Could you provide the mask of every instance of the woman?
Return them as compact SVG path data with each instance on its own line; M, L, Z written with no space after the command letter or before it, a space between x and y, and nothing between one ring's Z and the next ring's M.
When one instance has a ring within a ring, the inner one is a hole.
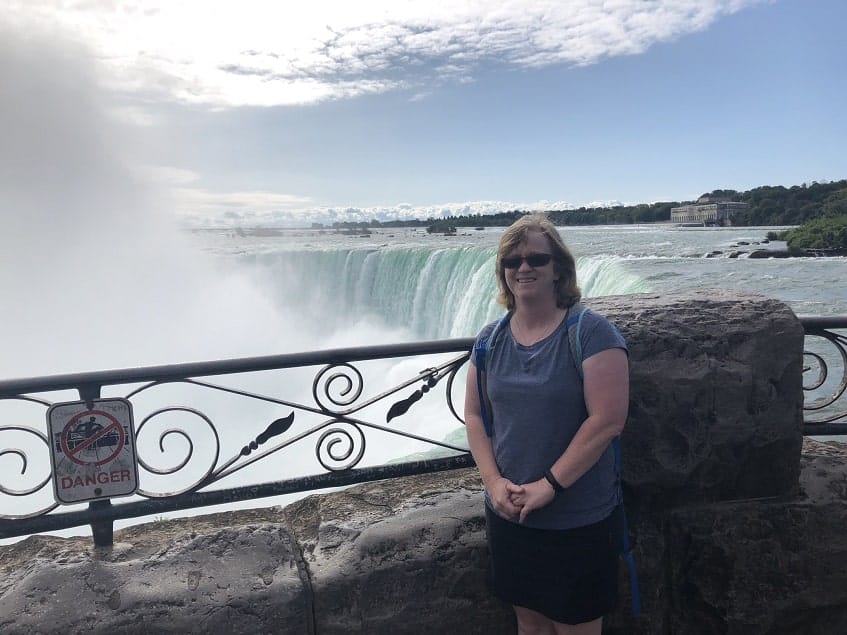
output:
M477 380L477 346L467 378L465 412L468 442L485 487L486 519L495 594L515 607L519 633L600 634L603 616L616 604L621 494L611 441L622 432L628 408L628 366L626 345L620 333L605 318L586 310L578 328L582 354L582 378L569 346L566 318L580 298L574 259L551 222L540 214L521 217L502 234L497 253L498 301L508 308L508 320L486 353L484 398L491 414L491 437L486 431ZM478 338L487 338L494 329L495 322L483 328Z

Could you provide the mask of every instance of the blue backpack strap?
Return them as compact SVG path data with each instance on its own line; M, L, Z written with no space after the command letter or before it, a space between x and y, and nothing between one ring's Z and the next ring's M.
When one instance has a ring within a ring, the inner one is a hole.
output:
M474 348L474 356L476 361L477 369L476 377L481 415L485 431L488 437L492 437L492 424L486 403L487 401L487 395L483 377L486 360L487 350L488 338L480 338Z
M493 436L493 413L490 408L490 403L487 396L486 377L486 367L488 354L495 346L497 337L511 318L511 311L498 320L490 334L486 337L479 339L474 347L474 354L477 371L477 385L481 415L485 431L488 437Z
M612 439L612 445L614 452L615 466L617 477L619 490L621 494L622 533L621 546L621 556L626 563L629 575L632 604L632 611L633 617L639 617L641 610L640 592L636 567L629 536L629 532L625 508L623 502L621 484L621 455L620 438L619 436Z
M626 563L629 575L632 600L632 612L634 617L639 617L641 609L640 593L635 562L630 541L625 509L623 503L621 484L621 454L620 437L616 436L611 443L613 448L616 477L620 494L622 521L621 556ZM569 311L566 324L568 333L569 348L574 365L581 380L583 379L583 372L582 368L583 354L581 342L581 322L586 310L582 305L574 304Z
M581 304L577 303L569 308L566 320L566 324L569 347L571 357L581 381L583 378L582 364L583 358L581 340L581 322L586 310Z

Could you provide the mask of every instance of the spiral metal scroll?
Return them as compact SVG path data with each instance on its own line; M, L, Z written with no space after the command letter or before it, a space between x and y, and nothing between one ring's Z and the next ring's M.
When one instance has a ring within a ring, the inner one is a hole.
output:
M0 493L18 497L26 496L36 493L46 486L51 480L51 473L45 479L26 489L16 489L4 486L0 481ZM40 431L28 427L16 425L5 425L0 427L0 433L7 431L16 431L34 435L44 443L49 453L50 445L47 436ZM20 474L25 477L29 466L29 461L26 452L19 448L5 448L0 451L0 457L11 455L19 457L21 464ZM8 515L0 514L0 519L19 519L35 517L46 513L56 508L59 504L53 503L45 507L28 514L18 515Z
M321 465L329 471L341 471L353 468L358 464L364 454L366 442L364 433L358 425L340 420L335 420L329 423L331 427L324 431L319 438L316 445L316 456Z
M0 483L0 492L13 496L25 496L37 492L49 483L51 479L49 474L45 479L36 485L30 488L22 490L18 490L6 487ZM13 425L0 426L0 432L13 430L34 435L42 441L47 447L48 453L50 449L49 440L45 434L37 430L23 426ZM28 458L25 452L18 448L9 448L0 450L0 457L9 454L18 456L21 460L22 465L20 474L25 476L28 466Z
M847 337L827 331L815 332L807 335L826 339L836 349L840 356L841 378L838 386L828 395L819 397L810 403L804 405L804 411L819 411L832 405L842 397L847 389ZM806 350L804 354L804 361L803 370L804 374L817 371L813 378L804 382L803 387L805 392L809 393L822 387L829 377L829 367L823 355ZM812 420L806 423L824 423L833 422L847 417L847 411Z
M193 483L176 492L158 493L139 489L137 493L142 496L149 498L159 498L182 494L193 490L207 482L219 460L221 445L217 431L213 423L205 414L192 408L176 406L156 410L143 419L137 429L136 438L140 436L145 425L153 418L168 412L185 412L197 416L209 427L214 437L215 445L213 459L205 473ZM138 463L146 470L154 474L161 475L173 474L183 469L190 461L194 452L194 445L187 431L182 429L171 428L162 432L159 436L159 451L164 454L165 450L165 439L173 435L181 437L188 442L188 450L184 458L172 467L161 469L155 468L146 462L139 456Z
M316 402L324 412L335 414L345 413L344 408L354 403L362 394L364 383L362 375L359 370L349 363L340 363L324 367L315 378L313 385L313 396ZM322 396L331 403L333 407L328 407Z

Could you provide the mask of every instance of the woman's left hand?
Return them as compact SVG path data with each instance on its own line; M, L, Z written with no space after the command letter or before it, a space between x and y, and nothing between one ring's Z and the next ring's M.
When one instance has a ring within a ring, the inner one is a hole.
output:
M521 486L515 486L510 484L507 488L509 490L511 502L521 508L518 522L522 523L528 514L534 510L542 508L551 502L555 496L555 492L550 484L544 477L534 482L525 484Z

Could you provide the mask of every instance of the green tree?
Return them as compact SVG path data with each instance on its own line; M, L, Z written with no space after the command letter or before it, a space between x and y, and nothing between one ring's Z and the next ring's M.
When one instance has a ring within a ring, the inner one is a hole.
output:
M785 236L789 249L795 250L808 249L841 250L847 250L847 215L816 218L794 229L787 231Z

